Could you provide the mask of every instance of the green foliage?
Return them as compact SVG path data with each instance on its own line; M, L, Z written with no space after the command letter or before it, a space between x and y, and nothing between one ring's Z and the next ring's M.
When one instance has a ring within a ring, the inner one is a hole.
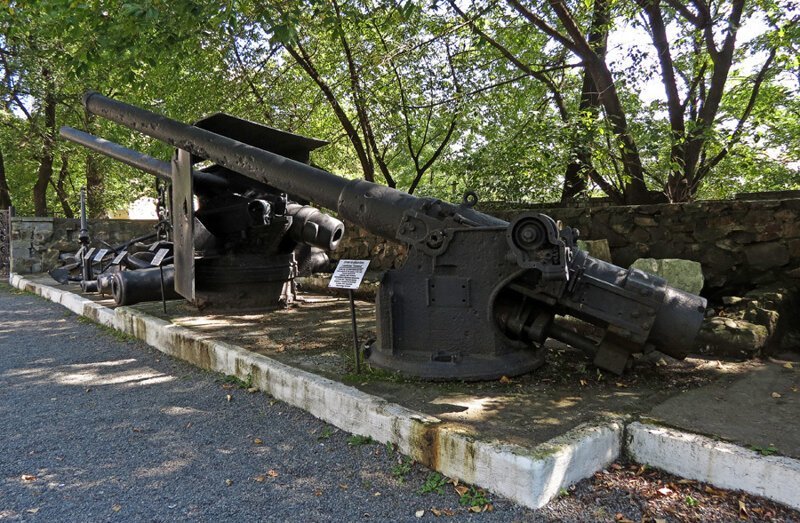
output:
M474 486L470 486L464 493L460 495L459 502L461 505L471 507L481 507L486 505L491 502L486 492L482 489L477 488Z
M353 435L348 437L347 441L348 445L353 446L361 446L374 444L375 442L370 436L358 435Z
M568 163L587 157L604 181L621 188L629 181L620 161L623 150L606 111L581 108L582 61L563 45L532 26L524 16L505 4L478 0L462 5L473 24L467 23L448 2L422 3L384 0L321 2L315 0L264 2L250 0L174 2L147 0L70 1L62 0L10 0L0 11L0 143L13 202L21 215L34 213L32 193L46 150L53 155L53 180L47 187L48 211L63 214L62 200L76 210L79 188L86 183L88 151L59 139L49 141L44 108L48 92L56 99L56 126L71 125L166 160L171 148L83 112L80 95L91 88L188 122L219 110L332 142L313 157L313 162L348 178L364 177L371 168L377 182L393 181L401 189L458 202L465 190L476 190L483 201L557 201ZM696 198L727 198L738 192L800 188L800 106L797 53L800 25L774 0L758 0L746 6L727 82L712 124L706 125L696 117L711 84L713 63L698 29L665 3L661 3L686 124L685 135L676 134L670 122L661 69L639 6L633 2L609 2L609 67L632 138L638 148L649 188L659 190L683 168L672 152L693 136L703 141L698 164L701 168L722 152L722 157L696 185ZM120 210L139 196L155 196L152 177L110 160L98 158L103 185L93 196L105 211ZM595 2L565 2L582 32L589 32ZM563 29L548 3L534 0L526 4L555 29ZM710 13L720 46L730 3L722 2ZM774 50L774 58L755 100L750 96L759 68ZM352 135L343 128L343 119L351 123L369 158L360 158ZM303 48L316 78L288 51ZM57 193L59 171L66 162L65 176ZM599 194L598 186L590 183L589 194ZM538 74L521 70L522 63Z
M425 481L418 491L421 494L435 493L439 495L444 494L444 488L449 480L446 477L437 472L431 472L427 477Z
M401 456L397 463L391 467L391 471L392 475L401 483L405 482L407 476L411 473L414 463L412 459L404 456Z

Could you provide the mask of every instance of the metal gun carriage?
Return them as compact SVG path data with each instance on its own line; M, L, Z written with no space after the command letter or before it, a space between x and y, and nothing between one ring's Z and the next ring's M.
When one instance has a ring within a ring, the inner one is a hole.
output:
M706 305L705 299L668 286L662 278L634 269L624 269L592 257L576 247L578 232L540 213L524 213L509 223L475 210L476 196L469 192L458 206L433 198L422 198L362 180L348 180L275 151L202 126L185 124L92 92L83 97L86 110L178 148L171 167L173 222L176 230L175 289L193 302L196 249L179 239L192 236L192 165L196 158L211 161L222 169L221 178L245 179L336 211L339 217L383 237L408 244L409 255L403 267L383 273L377 298L377 340L365 351L370 364L428 379L489 379L525 373L543 364L546 338L558 339L586 352L597 366L620 374L636 353L656 349L682 359L691 348L702 321ZM570 316L603 329L598 339L575 332L560 321L559 316Z

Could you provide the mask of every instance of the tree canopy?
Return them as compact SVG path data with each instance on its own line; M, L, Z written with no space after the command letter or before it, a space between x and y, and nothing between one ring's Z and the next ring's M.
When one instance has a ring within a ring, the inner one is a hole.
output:
M97 217L153 190L153 178L59 140L56 129L68 124L164 159L170 154L165 146L85 114L79 96L90 88L189 122L219 110L332 142L312 160L346 177L360 177L416 193L454 200L470 188L489 201L563 201L600 196L626 204L728 197L739 191L800 189L800 62L800 6L785 0L435 0L425 3L386 0L172 1L158 0L11 0L0 13L0 209L12 203L23 213L73 215L79 186L88 185L91 214Z

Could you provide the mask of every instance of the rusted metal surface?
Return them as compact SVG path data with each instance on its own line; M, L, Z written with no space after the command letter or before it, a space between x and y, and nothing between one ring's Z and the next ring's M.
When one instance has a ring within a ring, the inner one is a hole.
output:
M283 190L228 168L228 158L210 161L193 142L177 148L171 164L80 131L66 127L61 130L62 137L152 174L169 184L169 205L162 221L174 254L174 289L196 306L220 308L275 308L291 302L294 296L292 281L301 271L322 267L329 263L326 251L335 249L343 234L343 222L307 205ZM172 122L137 109L134 114L144 118L132 127L146 133L159 128L164 121L174 134L168 143L176 143L181 130L189 130L190 137L197 133L217 141L242 140L242 146L266 154L272 154L296 163L308 161L310 151L326 143L321 141L282 131L220 113L191 125ZM125 268L145 269L150 266L135 258L126 258ZM139 280L131 279L131 286L142 285ZM227 151L233 159L236 151Z
M251 179L337 211L343 217L376 234L408 244L409 256L403 267L384 273L377 298L377 342L366 351L372 365L431 379L489 379L525 373L543 364L545 339L557 338L586 352L597 366L620 374L631 363L633 354L657 348L676 357L683 357L689 349L704 317L705 299L670 287L662 279L638 270L621 268L593 258L576 247L579 231L559 226L551 217L536 213L523 214L510 223L473 210L478 197L468 192L459 206L430 198L421 198L362 180L348 180L257 146L174 120L90 92L83 98L87 110L156 138ZM576 332L561 322L561 315L595 326L597 335Z

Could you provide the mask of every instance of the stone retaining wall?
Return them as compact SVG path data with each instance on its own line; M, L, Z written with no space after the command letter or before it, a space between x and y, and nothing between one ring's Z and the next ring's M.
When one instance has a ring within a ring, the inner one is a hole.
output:
M748 290L753 287L779 283L794 286L800 284L800 197L779 200L759 200L705 201L681 204L666 204L631 206L605 206L554 208L535 206L527 209L511 204L495 205L483 211L510 221L518 213L530 210L544 213L580 230L582 239L608 239L613 262L627 268L636 258L681 258L701 262L706 281L704 294ZM398 266L404 258L405 248L396 243L375 237L349 223L347 232L334 258L366 258L372 256L374 269L386 269Z
M11 272L19 274L41 273L57 267L59 255L63 252L75 253L79 248L78 236L80 229L80 221L76 219L44 217L14 217L11 221ZM89 220L89 228L92 246L100 246L102 240L111 245L118 245L140 236L153 232L156 221L146 220Z

